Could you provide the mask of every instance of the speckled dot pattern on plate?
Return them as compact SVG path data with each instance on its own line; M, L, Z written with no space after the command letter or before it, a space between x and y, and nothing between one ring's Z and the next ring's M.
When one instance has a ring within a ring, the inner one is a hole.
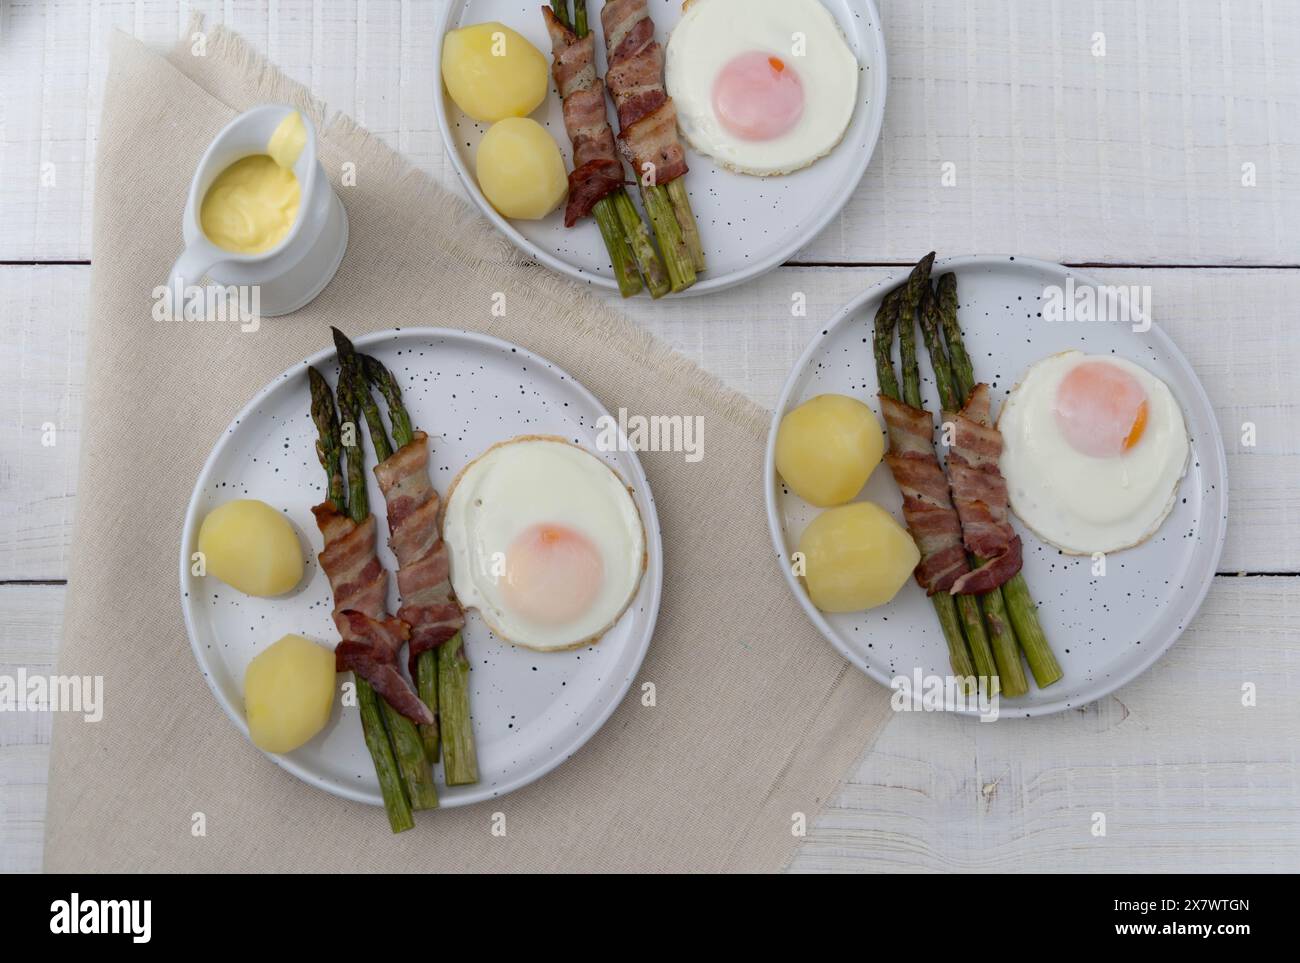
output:
M684 295L698 295L736 285L784 263L815 238L841 210L865 173L879 138L885 110L887 70L884 38L874 0L821 0L838 23L859 62L858 106L840 144L826 157L805 169L788 176L761 178L730 172L687 146L687 186L709 267ZM465 116L447 96L440 77L441 38L434 53L439 66L437 108L448 157L473 201L516 246L552 269L585 282L616 290L613 272L595 222L589 218L566 230L561 210L540 221L506 220L495 212L479 190L474 172L477 147L488 126ZM488 21L502 22L528 39L550 59L550 49L538 0L450 0L445 30ZM530 115L554 136L569 166L573 153L563 123L561 101L553 85L545 102ZM658 41L665 46L681 14L681 0L648 0ZM599 12L604 0L588 0L589 23L596 34L597 67L604 77L606 62ZM608 112L616 134L619 130L611 102Z
M1064 288L1070 276L1078 287L1098 283L1055 264L1011 256L961 257L935 263L934 278L950 270L958 276L959 317L978 380L991 384L995 416L1011 387L1036 360L1067 350L1125 357L1166 381L1182 408L1193 450L1171 513L1157 533L1143 545L1108 556L1105 576L1093 576L1093 559L1064 555L1012 519L1024 542L1024 575L1038 605L1040 621L1065 674L1062 680L1042 691L1033 684L1026 697L1001 701L1001 717L1040 715L1085 705L1117 689L1146 669L1176 640L1196 612L1212 580L1223 545L1227 508L1226 465L1221 436L1208 398L1184 356L1156 325L1141 333L1125 322L1050 321L1042 316L1042 299L1049 286ZM925 674L949 675L948 651L931 603L912 579L890 604L864 613L830 615L815 611L787 562L802 532L818 511L784 488L772 465L775 433L781 414L822 393L842 393L867 401L879 416L878 383L870 335L881 297L907 277L904 273L867 291L821 330L793 370L778 404L767 451L767 495L769 522L780 561L792 590L820 630L847 658L883 684L920 666ZM886 465L879 466L858 498L878 502L902 522L902 499ZM939 403L928 356L918 332L923 398L938 422Z
M523 434L556 434L596 453L629 485L645 526L648 562L638 593L623 616L598 644L563 653L539 653L498 642L475 612L469 612L465 646L472 666L470 701L480 769L479 784L446 788L437 769L441 805L454 806L490 799L535 780L575 752L596 731L621 700L645 656L656 618L663 577L658 523L648 485L633 451L597 452L598 419L607 414L594 398L560 369L521 348L483 335L435 329L402 329L356 338L358 349L377 356L398 378L414 425L431 435L430 477L441 495L462 467L493 444ZM228 715L244 732L242 677L249 660L286 633L298 633L332 647L337 640L329 584L316 559L322 543L310 509L325 498L325 478L314 451L316 432L310 417L306 364L315 364L333 386L338 371L333 349L290 369L265 388L220 437L195 487L182 536L181 593L192 646L207 681ZM189 561L203 516L216 505L235 498L258 498L285 514L298 532L307 569L300 587L278 599L252 599L214 579L192 576ZM378 805L382 801L355 707L336 709L326 730L296 752L271 758L294 774L341 796ZM387 529L381 492L371 473L375 455L367 442L368 491L372 510L379 516L380 556L392 574L396 564L385 543ZM398 605L395 576L389 579L390 612Z

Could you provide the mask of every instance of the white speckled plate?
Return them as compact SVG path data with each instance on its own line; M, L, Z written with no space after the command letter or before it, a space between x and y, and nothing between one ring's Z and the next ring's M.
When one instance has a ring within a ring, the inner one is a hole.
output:
M1173 644L1199 608L1215 573L1226 531L1227 483L1223 444L1211 404L1187 360L1158 326L1139 334L1129 324L1046 321L1039 312L1046 287L1098 283L1059 265L1019 257L989 256L948 259L935 264L934 277L949 271L957 273L961 322L977 378L991 384L995 411L1030 364L1066 349L1121 356L1139 364L1166 382L1181 405L1193 446L1190 461L1172 512L1157 533L1142 546L1110 555L1105 577L1092 576L1092 559L1065 556L1016 523L1025 545L1024 575L1038 603L1041 622L1064 671L1064 679L1042 691L1032 685L1025 698L1002 700L1001 715L1037 716L1087 704L1112 692L1147 669ZM864 613L825 615L812 606L788 559L817 510L783 488L773 466L776 429L783 414L814 395L841 392L867 401L879 415L878 384L870 336L881 297L905 278L906 272L874 286L842 310L812 342L788 378L774 416L766 457L766 500L771 533L790 587L819 630L844 656L883 685L920 667L925 674L949 675L948 652L931 604L912 579L888 605ZM900 494L886 466L875 470L859 498L880 503L902 521ZM920 345L924 397L931 412L940 409L926 350Z
M887 81L885 42L874 0L821 0L838 22L859 61L859 105L841 143L830 155L794 175L762 179L727 171L688 147L687 184L710 269L684 295L699 295L739 284L782 264L813 240L841 210L857 187L875 150L884 117ZM516 30L550 58L550 47L540 10L543 0L451 0L435 47L436 109L448 156L469 195L498 229L524 252L557 272L612 290L618 289L597 227L590 217L566 230L561 210L540 221L506 220L484 198L473 171L478 144L488 127L465 116L446 95L441 78L441 34L464 25L497 20ZM561 100L553 88L546 100L531 116L551 131L569 164L572 150L563 124ZM648 0L659 43L666 45L671 31L681 18L681 0ZM603 77L606 67L599 21L602 0L588 0L589 19L597 36L597 60Z
M442 806L466 805L502 795L539 778L576 752L601 726L624 697L646 653L657 616L662 584L662 556L656 512L648 484L634 452L596 452L596 421L607 412L589 392L557 367L524 349L490 337L444 329L420 328L374 333L355 340L358 347L382 360L399 378L414 425L432 436L431 477L441 493L464 465L493 444L524 433L562 435L604 458L631 488L645 526L649 566L630 608L598 645L566 653L537 654L497 641L474 611L469 614L465 643L472 666L470 698L481 780L474 786L445 787L437 770ZM315 558L322 545L310 508L324 499L324 474L314 454L315 430L310 418L306 365L316 365L333 385L337 371L332 347L289 369L260 392L220 437L195 485L181 539L180 576L183 609L193 651L215 697L235 725L247 735L242 703L242 677L251 658L286 633L298 633L330 646L337 642L329 585ZM219 503L243 497L261 499L283 512L300 534L307 570L300 588L284 598L250 598L214 579L191 576L189 560L203 516ZM379 805L382 801L355 707L336 708L327 729L306 745L273 761L308 782L345 798ZM381 494L368 470L370 505L379 507L381 543L388 537ZM390 611L397 610L396 578L390 578ZM396 565L385 544L380 555L392 573ZM373 449L367 447L367 467L373 466Z

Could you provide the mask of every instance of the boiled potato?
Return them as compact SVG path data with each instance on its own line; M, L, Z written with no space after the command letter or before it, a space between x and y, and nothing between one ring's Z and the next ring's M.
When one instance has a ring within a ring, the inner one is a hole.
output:
M567 178L564 160L555 141L541 125L529 118L509 118L493 125L481 141L476 160L478 181L484 194L495 209L505 217L535 220L545 217L559 206L567 192Z
M843 395L827 394L814 397L785 415L778 429L775 457L776 468L787 486L797 495L817 507L828 507L846 503L856 496L881 460L884 450L883 431L872 410L860 400Z
M535 110L547 96L550 82L548 64L544 55L524 37L500 22L488 22L451 31L446 34L443 45L442 74L449 95L461 110L475 120L490 123L509 117L523 117Z
M885 604L893 598L919 563L920 554L910 535L888 512L873 503L861 502L830 509L813 520L799 540L798 551L803 554L805 580L813 605L825 612L855 612Z
M198 538L198 550L205 556L206 572L244 593L262 598L288 593L301 580L304 568L302 552L296 532L285 517L263 501L245 499L225 503L208 514L201 525Z
M283 637L252 660L245 673L244 684L245 713L252 741L262 750L273 753L289 752L306 743L324 728L331 714L336 687L335 658L333 651L300 636L290 634Z

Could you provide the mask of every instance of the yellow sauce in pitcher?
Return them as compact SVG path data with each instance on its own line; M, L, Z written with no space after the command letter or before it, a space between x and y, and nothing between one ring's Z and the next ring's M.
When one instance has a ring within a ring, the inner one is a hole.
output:
M299 114L294 113L285 117L268 141L267 153L242 158L221 172L207 191L200 208L200 222L204 234L219 247L237 254L258 254L275 248L291 230L299 211L301 188L292 168L306 142L306 131Z
M285 117L277 127L268 143L267 152L280 167L291 171L295 164L306 142L307 132L300 115L296 112Z

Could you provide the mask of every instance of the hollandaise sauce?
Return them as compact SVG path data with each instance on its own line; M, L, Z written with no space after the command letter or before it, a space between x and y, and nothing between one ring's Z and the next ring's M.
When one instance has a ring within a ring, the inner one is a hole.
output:
M267 153L245 157L223 170L207 191L200 208L200 222L204 234L219 247L237 254L259 254L275 248L291 230L299 211L302 190L292 169L305 143L306 132L300 116L295 112L284 119L273 134L267 146Z

